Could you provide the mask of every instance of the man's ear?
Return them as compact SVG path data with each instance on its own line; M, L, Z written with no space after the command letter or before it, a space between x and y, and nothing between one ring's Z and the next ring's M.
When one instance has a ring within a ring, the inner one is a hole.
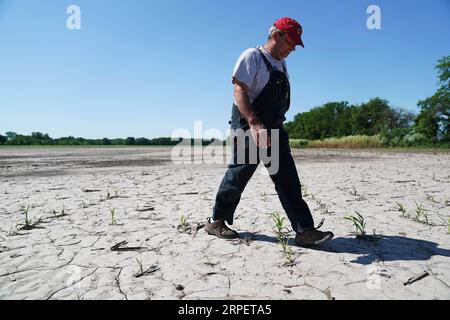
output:
M274 41L277 42L279 41L280 37L282 37L281 33L279 32L275 32L273 36Z

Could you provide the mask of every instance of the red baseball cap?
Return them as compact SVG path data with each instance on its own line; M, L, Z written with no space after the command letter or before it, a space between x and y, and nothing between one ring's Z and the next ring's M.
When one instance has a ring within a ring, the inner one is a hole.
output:
M302 26L295 20L291 18L287 17L285 17L278 19L274 24L274 26L285 34L290 42L296 45L300 45L304 48L303 40L302 42L301 36L303 31L302 30Z

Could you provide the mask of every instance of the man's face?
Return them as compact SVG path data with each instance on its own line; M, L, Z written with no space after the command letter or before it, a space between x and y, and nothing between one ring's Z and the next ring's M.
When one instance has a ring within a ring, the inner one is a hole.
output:
M286 35L283 35L279 34L278 37L277 41L276 41L280 58L284 59L287 58L292 51L295 51L295 47L296 45L290 41Z

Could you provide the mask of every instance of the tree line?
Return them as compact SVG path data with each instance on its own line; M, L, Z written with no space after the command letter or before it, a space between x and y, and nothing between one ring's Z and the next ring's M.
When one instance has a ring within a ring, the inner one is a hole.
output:
M291 122L287 122L285 126L292 139L322 140L328 138L335 138L358 135L374 136L378 135L384 145L395 146L433 145L450 143L450 55L439 60L437 64L439 88L434 95L418 102L420 110L417 115L404 109L392 107L388 101L377 97L359 105L350 105L347 101L330 102L306 112L297 114Z
M213 142L213 140L188 139L178 138L163 137L151 139L145 138L144 137L138 138L133 137L112 139L105 138L99 139L87 139L79 137L76 138L71 136L53 139L48 134L44 134L40 132L34 132L30 135L23 135L12 132L6 132L4 136L0 134L0 144L4 145L17 146L37 145L48 146L93 146L91 145L105 146L171 146L179 144L183 139L185 143L189 141L193 145L207 145Z

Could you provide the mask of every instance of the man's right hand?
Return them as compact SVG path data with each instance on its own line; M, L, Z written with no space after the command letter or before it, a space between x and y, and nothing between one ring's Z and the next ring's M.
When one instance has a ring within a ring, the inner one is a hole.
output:
M267 148L271 146L271 140L267 130L262 122L255 116L248 119L248 121L253 139L258 147Z
M267 148L271 146L270 139L268 132L264 125L256 115L250 102L248 94L248 89L246 85L237 80L238 79L233 78L234 90L234 96L239 110L244 117L247 121L249 125L253 139L258 147Z

